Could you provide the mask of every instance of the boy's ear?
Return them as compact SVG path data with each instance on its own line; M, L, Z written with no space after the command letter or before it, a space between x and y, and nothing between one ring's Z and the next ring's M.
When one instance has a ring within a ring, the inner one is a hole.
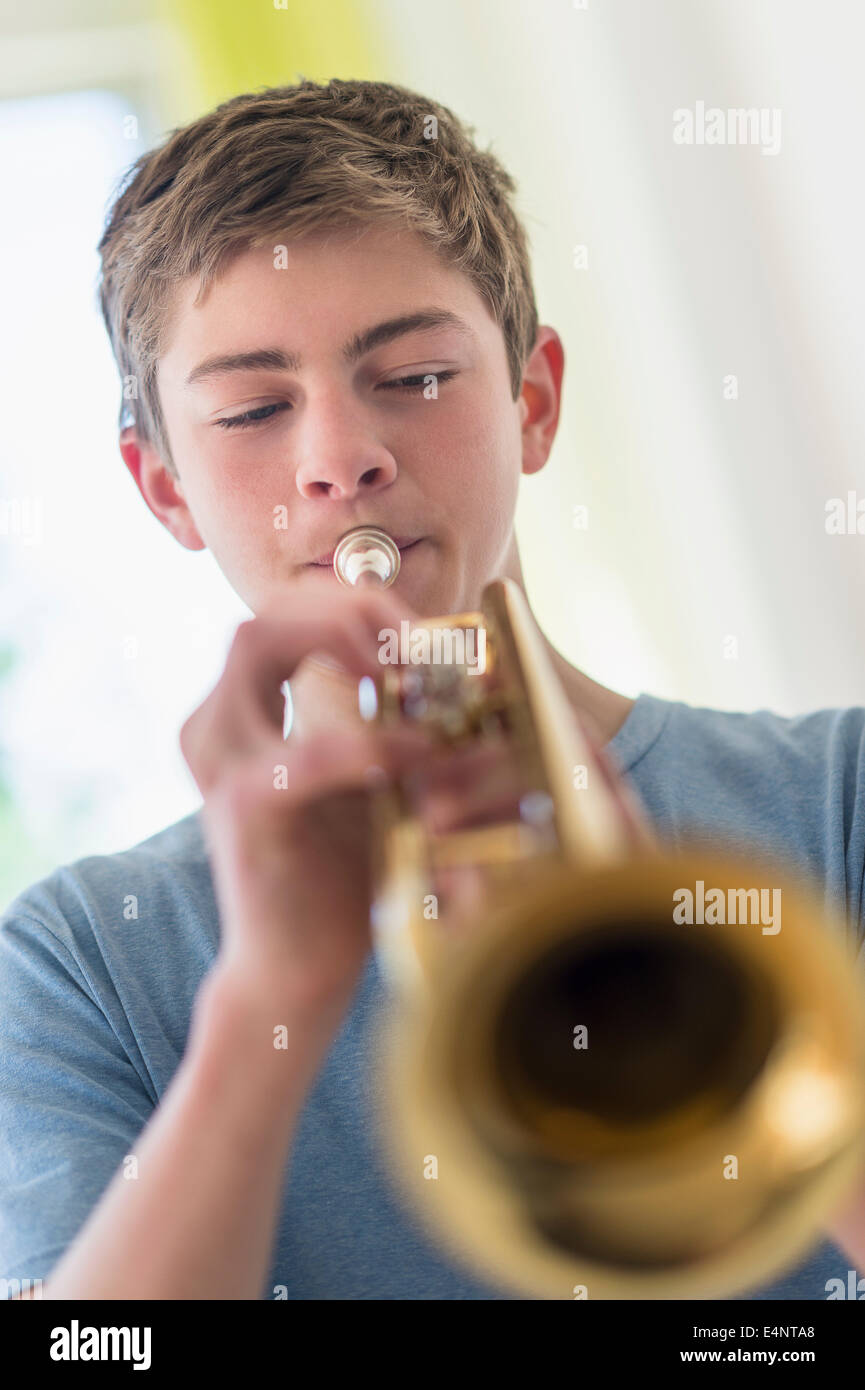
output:
M522 389L519 404L522 426L522 472L528 475L538 471L546 464L557 430L560 410L564 357L564 349L558 333L552 327L540 326L534 347L524 369Z
M199 534L187 505L177 476L167 467L158 451L148 442L139 438L135 426L129 426L120 431L119 448L124 461L149 509L182 546L191 550L206 549L206 544Z

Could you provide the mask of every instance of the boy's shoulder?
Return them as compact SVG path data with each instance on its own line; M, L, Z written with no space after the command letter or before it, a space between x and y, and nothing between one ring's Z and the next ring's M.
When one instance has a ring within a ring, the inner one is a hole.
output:
M170 1054L182 1047L196 990L211 967L218 947L218 912L199 810L121 852L85 857L61 866L19 894L0 917L0 980L33 980L47 996L58 1000L74 981L130 1044L131 1034L171 1043Z
M179 908L191 897L202 907L212 895L211 873L199 809L122 851L85 856L61 865L19 893L1 915L4 922L11 917L30 917L44 921L50 928L59 910L60 916L114 917L120 901L123 921L136 921L143 897L152 903L155 897L163 903L171 897Z
M745 855L762 852L788 864L790 871L810 876L829 902L848 914L865 964L865 706L852 706L823 709L786 717L764 709L751 712L727 711L698 707L642 694L609 748L632 782L656 828L675 844L696 836Z

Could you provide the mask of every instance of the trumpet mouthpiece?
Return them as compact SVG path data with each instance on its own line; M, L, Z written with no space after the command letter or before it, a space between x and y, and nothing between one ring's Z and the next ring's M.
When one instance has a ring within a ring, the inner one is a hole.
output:
M359 526L349 531L340 539L334 551L333 568L337 578L342 584L351 587L370 583L386 587L391 585L399 573L401 562L400 552L396 544L388 534L379 528L371 526Z

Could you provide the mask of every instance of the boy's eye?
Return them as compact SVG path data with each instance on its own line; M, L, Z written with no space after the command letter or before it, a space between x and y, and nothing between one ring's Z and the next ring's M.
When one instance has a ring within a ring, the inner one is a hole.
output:
M216 425L225 429L249 427L270 419L274 413L289 408L289 402L280 402L255 408L234 416L225 417L215 420Z
M412 375L380 383L380 389L402 389L413 391L425 388L429 383L429 378L433 378L438 384L448 381L457 374L455 370L446 370L438 373L431 372Z
M219 418L214 423L219 427L225 429L239 429L253 427L270 419L278 412L291 408L290 402L279 402L251 409L237 415ZM429 378L433 378L439 385L458 375L455 370L446 370L438 373L427 373L415 374L380 383L380 389L397 389L409 391L418 391L424 389L429 383Z

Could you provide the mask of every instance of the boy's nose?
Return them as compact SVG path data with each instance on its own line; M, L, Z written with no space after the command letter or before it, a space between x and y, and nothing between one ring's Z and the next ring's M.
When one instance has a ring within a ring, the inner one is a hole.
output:
M333 462L332 466L323 465L319 459L297 471L297 489L306 498L327 496L333 499L350 499L362 492L370 492L380 490L390 485L396 478L396 466L392 458L371 466L362 462L345 458Z
M372 492L388 487L398 475L396 462L389 450L375 440L359 438L357 430L326 428L309 435L308 456L302 459L296 471L296 484L301 495L308 499L326 496L335 499L349 499L363 492Z

